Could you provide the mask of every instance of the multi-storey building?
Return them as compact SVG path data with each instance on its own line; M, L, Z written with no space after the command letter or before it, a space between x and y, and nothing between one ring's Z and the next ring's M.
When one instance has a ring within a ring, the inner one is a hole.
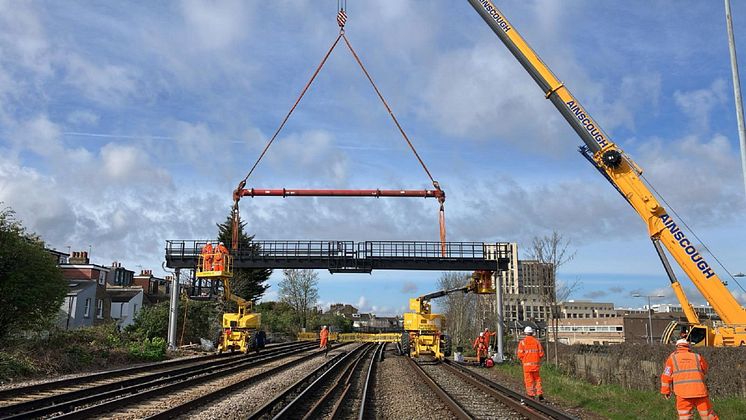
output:
M654 304L650 306L654 312L658 313L662 313L683 312L683 307L679 304ZM692 305L695 312L702 318L719 319L718 315L712 307L708 305ZM647 308L647 305L644 307Z
M142 287L144 294L144 304L153 304L168 301L170 294L172 278L160 278L153 275L152 270L141 270L141 274L133 276L133 284Z
M70 328L81 326L96 325L110 320L111 302L106 292L107 276L110 272L110 268L95 264L91 264L87 252L73 252L66 262L58 265L67 281L70 289L61 309L63 313L59 320L61 327Z
M343 316L350 319L353 318L353 315L358 313L358 309L353 306L349 304L338 303L330 305L329 313L334 313L334 314Z
M144 294L142 288L138 286L107 286L107 294L111 302L111 309L110 318L116 321L118 327L123 328L134 323L136 317L143 305L143 298Z
M134 271L128 270L126 268L122 267L121 263L115 261L112 264L110 273L108 281L110 285L126 287L133 285Z
M571 319L594 318L612 318L617 317L617 312L614 307L613 303L597 302L582 300L569 300L558 304L559 318Z
M516 243L511 243L511 259L508 270L496 273L494 280L501 285L503 294L503 317L506 325L521 329L523 324L530 322L532 326L545 323L550 317L550 304L555 300L556 294L554 271L552 264L533 260L518 260ZM478 300L478 315L481 322L480 329L485 327L494 328L496 317L496 295L481 295Z

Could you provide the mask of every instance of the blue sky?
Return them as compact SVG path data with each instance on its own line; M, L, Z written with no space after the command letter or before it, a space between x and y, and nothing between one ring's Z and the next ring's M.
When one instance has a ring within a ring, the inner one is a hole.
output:
M173 2L0 2L0 200L15 209L24 223L59 250L92 248L94 261L105 264L117 259L132 269L139 266L159 271L166 239L211 237L229 211L231 191L249 168L336 35L336 1L189 1ZM578 257L560 269L560 280L582 282L575 299L591 298L627 306L642 303L629 296L634 292L670 294L666 278L637 215L575 150L580 141L534 83L465 1L350 1L347 34L434 175L448 194L446 210L450 240L516 241L520 248L555 229L570 239ZM646 176L732 272L746 272L746 215L722 3L689 1L497 1L517 29L619 145L646 171ZM265 188L427 188L428 181L348 52L339 47L248 184ZM241 208L250 233L265 239L437 240L437 207L426 200L244 199ZM371 275L334 275L321 272L320 295L323 305L342 300L385 315L403 310L407 297L435 290L439 272L375 272ZM737 46L746 47L746 4L732 2ZM743 302L746 295L731 280L731 289ZM276 274L267 298L276 298ZM686 280L691 299L702 301Z

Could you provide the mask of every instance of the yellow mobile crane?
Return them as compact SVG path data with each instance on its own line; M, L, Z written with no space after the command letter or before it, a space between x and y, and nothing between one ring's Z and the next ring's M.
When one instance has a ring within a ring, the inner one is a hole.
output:
M545 94L584 142L581 152L616 189L635 210L647 225L649 235L670 279L673 288L685 311L689 323L688 336L691 341L700 345L729 346L746 346L746 311L730 292L701 253L697 249L682 228L659 202L646 183L641 179L643 171L621 148L612 141L579 102L543 62L491 0L467 0L540 87ZM675 276L660 245L664 246L720 317L724 326L714 327L700 323Z
M451 337L441 333L445 318L442 314L432 314L430 300L459 292L465 293L470 292L481 294L495 294L495 288L493 284L491 271L475 271L468 285L462 287L434 292L415 298L408 299L411 312L404 314L403 327L404 331L400 342L402 354L406 354L412 357L418 357L422 355L430 355L437 360L441 360L445 357L449 357L451 353Z
M232 255L219 253L211 254L200 254L196 275L197 277L223 281L224 299L236 302L237 312L227 312L222 315L222 328L217 349L218 353L239 351L245 354L249 351L255 349L256 345L253 340L254 333L261 327L261 313L252 313L252 302L246 300L233 294L230 287L230 280L233 276L232 267Z

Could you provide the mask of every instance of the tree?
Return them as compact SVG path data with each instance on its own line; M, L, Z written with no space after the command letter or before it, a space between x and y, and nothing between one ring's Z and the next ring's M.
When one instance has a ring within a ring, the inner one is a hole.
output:
M561 302L567 299L573 291L580 286L579 278L570 283L564 283L557 281L557 272L560 267L575 258L576 252L570 249L570 240L554 230L551 235L533 238L531 246L528 251L528 258L551 264L551 278L544 278L540 293L545 305L549 308L547 312L551 327L554 343L553 347L555 364L558 364L557 341L559 312L557 302Z
M291 306L300 326L306 329L309 319L309 315L316 304L318 299L318 275L314 270L308 269L294 270L296 269L285 269L283 272L283 278L279 284L279 294L281 301Z
M67 285L54 257L44 249L44 244L36 234L27 232L20 222L15 219L15 214L11 208L0 208L0 341L23 330L38 330L43 321L53 319L57 314L68 289Z
M214 339L220 323L219 316L219 309L215 302L207 301L197 301L181 298L178 304L177 341L185 343L192 343L199 342L199 338ZM167 331L169 315L169 302L161 302L153 305L144 307L138 312L133 324L127 327L126 331L141 339L167 338ZM184 323L186 318L186 328Z
M453 342L457 347L461 346L466 348L470 348L472 340L478 333L477 319L476 314L476 295L464 293L453 293L442 298L441 305L445 319L445 326L452 338ZM438 280L438 287L442 289L450 289L462 287L470 282L470 275L466 273L444 272Z
M233 270L233 276L231 280L231 289L232 293L245 299L251 301L255 301L261 298L270 285L263 284L269 279L272 272L270 269L251 269L239 268ZM218 242L223 242L228 249L232 251L232 241L233 219L232 215L229 215L224 223L217 225L219 231L218 238ZM258 245L252 243L253 236L248 236L245 232L245 222L240 222L239 237L239 241L238 248L244 252L248 249L256 253L259 249Z
M261 318L262 326L269 332L277 333L294 334L298 332L298 324L295 318L295 313L293 308L286 303L282 302L269 301L263 302L256 306L255 310L261 314Z

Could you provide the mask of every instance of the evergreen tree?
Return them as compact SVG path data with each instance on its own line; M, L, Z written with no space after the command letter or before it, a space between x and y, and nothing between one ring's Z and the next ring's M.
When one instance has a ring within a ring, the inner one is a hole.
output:
M230 286L232 293L245 299L251 301L255 301L261 298L270 285L263 284L269 279L272 269L256 269L234 268ZM232 252L232 240L233 218L230 214L224 223L217 225L219 231L217 240L224 243L227 248ZM245 253L249 250L256 253L259 249L258 245L252 243L253 237L245 234L245 222L240 221L239 224L239 241L238 248L240 252Z
M0 201L0 341L21 332L47 327L41 322L56 317L68 290L68 286L53 256L44 250L44 244L36 234L27 232L11 209L3 207Z

